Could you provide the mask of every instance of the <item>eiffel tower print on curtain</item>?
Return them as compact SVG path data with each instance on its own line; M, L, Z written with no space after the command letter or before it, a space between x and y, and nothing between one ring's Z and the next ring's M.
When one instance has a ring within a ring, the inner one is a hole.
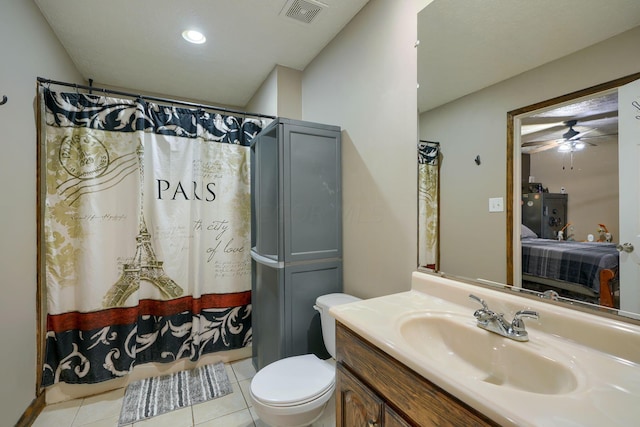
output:
M127 299L140 288L140 282L144 280L149 282L158 288L162 295L167 299L171 299L181 296L184 291L175 281L168 276L163 267L163 261L158 260L151 243L151 235L148 231L144 217L143 200L143 190L144 174L142 150L139 146L137 151L139 166L140 192L139 233L136 238L136 251L131 263L123 263L121 276L103 297L103 306L107 308L124 306Z
M151 244L151 236L148 231L143 218L140 232L136 238L137 244L136 252L132 263L125 263L122 268L122 273L119 279L110 289L104 297L102 305L106 308L123 306L128 298L139 289L141 280L148 281L157 287L166 299L170 299L178 297L183 294L183 289L174 282L166 273L163 268L163 261L157 260L155 253Z

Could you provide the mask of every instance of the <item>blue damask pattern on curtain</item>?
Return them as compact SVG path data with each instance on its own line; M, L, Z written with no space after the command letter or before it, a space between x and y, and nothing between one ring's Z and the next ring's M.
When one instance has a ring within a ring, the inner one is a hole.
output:
M47 328L42 383L44 387L58 382L95 383L126 375L135 365L150 362L171 362L185 357L196 362L202 354L245 347L251 342L249 153L250 142L263 127L262 121L146 102L75 93L59 93L40 87L42 161L44 198L43 231L47 309Z
M213 114L207 111L165 106L145 102L142 98L135 101L95 96L77 93L59 93L44 89L44 102L52 121L50 125L60 127L73 126L124 132L144 131L168 135L193 137L200 136L208 140L245 146L249 146L251 141L262 128L262 121L255 119L244 119L229 115Z

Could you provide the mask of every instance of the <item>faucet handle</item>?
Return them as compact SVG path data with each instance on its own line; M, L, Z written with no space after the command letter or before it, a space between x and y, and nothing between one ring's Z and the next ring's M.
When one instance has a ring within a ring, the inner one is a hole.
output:
M538 312L530 310L521 310L517 312L516 312L514 316L514 319L520 319L525 317L528 318L539 319L539 315Z
M495 317L495 313L490 310L484 300L475 295L471 294L468 297L476 301L482 305L482 309L478 309L474 312L474 316L478 321L479 323L486 324L491 318Z
M484 310L489 311L489 309L487 305L483 299L473 294L471 294L470 293L469 298L476 301L482 305Z
M522 319L525 318L539 319L539 315L536 311L528 310L521 310L516 312L513 319L512 324L512 328L517 331L524 331L525 327L524 323Z

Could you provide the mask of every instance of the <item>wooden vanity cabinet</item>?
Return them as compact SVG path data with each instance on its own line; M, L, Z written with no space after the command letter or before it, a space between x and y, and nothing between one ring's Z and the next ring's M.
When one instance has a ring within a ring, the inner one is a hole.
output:
M338 397L337 406L337 426L360 426L375 425L381 421L384 408L384 402L374 393L357 379L348 373L342 365L338 363L336 373L336 396Z
M336 332L337 355L336 388L336 427L347 427L374 426L378 427L437 426L499 426L497 424L380 350L337 321Z
M402 417L397 414L379 397L374 392L346 370L343 364L338 364L336 378L338 402L337 411L337 426L376 426L397 427L411 427Z

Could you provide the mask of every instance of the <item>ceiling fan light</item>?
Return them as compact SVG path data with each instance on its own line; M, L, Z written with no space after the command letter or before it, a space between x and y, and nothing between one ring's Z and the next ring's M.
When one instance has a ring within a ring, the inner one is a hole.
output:
M187 41L191 43L198 44L202 44L206 42L206 38L201 32L194 30L186 30L182 32L182 37Z
M561 152L570 152L572 147L571 146L570 144L563 143L558 147L558 151Z
M574 146L575 149L577 150L581 150L585 148L585 143L583 142L576 142Z

